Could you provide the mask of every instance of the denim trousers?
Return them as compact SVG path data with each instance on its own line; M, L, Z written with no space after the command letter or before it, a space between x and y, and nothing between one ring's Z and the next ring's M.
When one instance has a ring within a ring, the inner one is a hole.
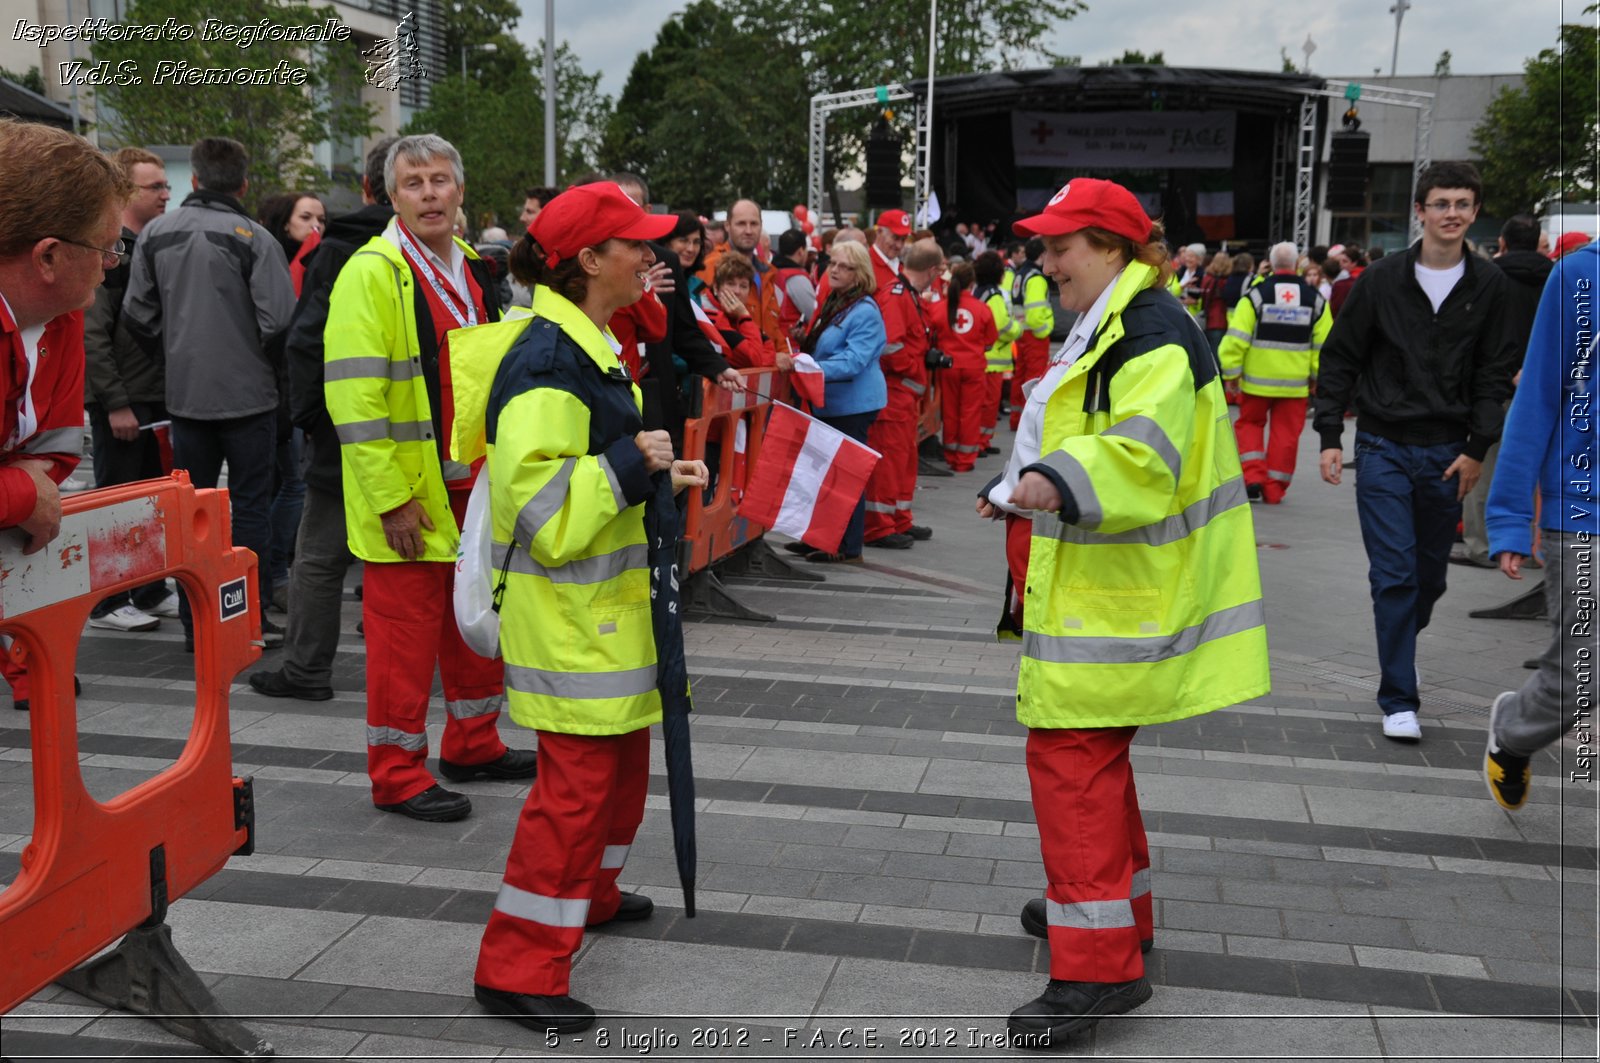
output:
M870 411L865 413L845 415L836 417L818 417L822 422L836 429L857 442L866 443L869 429L880 411ZM863 553L865 526L865 492L852 514L839 548L839 553L846 557L858 557Z
M1443 480L1444 471L1462 452L1463 441L1427 446L1403 444L1365 432L1357 432L1355 449L1357 510L1367 557L1381 677L1377 701L1386 715L1419 708L1415 661L1417 636L1429 624L1434 605L1445 592L1448 560L1463 507L1457 497L1459 479Z
M269 516L276 451L276 410L222 420L200 420L173 416L171 432L174 468L187 470L195 488L214 488L218 485L222 466L227 463L233 545L245 547L256 553L257 566L252 588L253 599L264 613L263 585L270 586L264 570L269 562L271 543ZM181 618L186 635L193 627L189 603L180 586Z

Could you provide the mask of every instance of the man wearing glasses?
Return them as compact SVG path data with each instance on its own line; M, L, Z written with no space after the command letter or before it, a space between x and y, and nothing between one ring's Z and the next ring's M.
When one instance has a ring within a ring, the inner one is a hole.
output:
M86 140L46 126L0 120L0 201L0 345L6 349L0 355L0 528L20 529L25 553L37 552L60 532L61 509L58 485L78 465L81 447L83 378L83 310L91 304L106 269L116 264L121 211L131 189L127 178ZM0 670L12 685L15 708L28 709L27 675L6 657L0 659Z
M139 426L167 420L162 360L137 342L121 322L122 304L129 282L129 256L124 256L110 269L85 317L85 395L92 439L95 486L101 488L165 475L154 432ZM147 223L164 214L171 193L161 157L140 148L124 147L110 158L132 182L134 191L122 213L121 243L131 249ZM127 631L147 631L159 626L161 616L179 616L178 597L163 580L105 598L91 611L90 627Z
M1321 475L1331 485L1341 482L1343 411L1358 409L1355 450L1357 510L1369 567L1381 677L1377 700L1384 714L1383 733L1392 740L1420 740L1416 644L1446 586L1448 560L1464 497L1476 483L1487 448L1499 437L1521 350L1509 325L1509 281L1493 264L1465 252L1465 239L1481 201L1481 182L1474 166L1444 161L1423 170L1413 201L1422 229L1422 239L1403 254L1387 255L1367 268L1355 284L1322 349L1314 426L1322 437Z
M276 238L249 216L239 201L247 190L248 155L240 142L213 136L196 141L190 152L194 189L179 209L150 220L136 245L121 321L145 342L158 341L164 358L166 406L170 414L174 466L187 470L196 488L216 487L224 461L228 465L233 541L264 558L270 553L269 511L276 449L279 398L274 370L266 352L267 342L287 327L296 301L284 253ZM282 643L283 630L262 615L262 633L268 648ZM186 602L182 614L187 644L191 646L192 624ZM258 568L253 596L259 603L261 572Z

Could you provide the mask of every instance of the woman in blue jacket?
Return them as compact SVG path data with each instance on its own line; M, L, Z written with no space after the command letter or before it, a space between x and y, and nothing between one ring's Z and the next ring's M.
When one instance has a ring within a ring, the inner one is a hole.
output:
M802 350L812 355L822 368L825 384L824 402L818 413L818 418L856 441L866 443L868 429L887 402L887 388L879 363L887 336L880 310L871 296L876 286L871 262L865 245L847 242L834 244L828 275L831 291L802 341ZM808 553L808 560L821 563L861 563L864 537L865 495L857 503L837 554L819 550Z

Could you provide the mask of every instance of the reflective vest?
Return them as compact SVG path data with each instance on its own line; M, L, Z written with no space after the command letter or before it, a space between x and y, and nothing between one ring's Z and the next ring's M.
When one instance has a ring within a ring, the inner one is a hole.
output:
M1033 336L1040 339L1048 339L1054 326L1054 317L1049 298L1049 281L1037 264L1028 260L1017 268L1012 286L1013 320L1017 321Z
M1152 724L1195 715L1255 698L1269 690L1268 650L1252 520L1220 377L1205 338L1178 302L1156 285L1156 269L1136 262L1124 269L1086 353L1071 367L1046 402L1042 439L1062 442L1030 470L1045 472L1070 493L1078 519L1066 524L1056 512L1034 517L1025 592L1023 653L1018 686L1018 720L1032 728L1094 728Z
M414 274L397 247L383 236L376 236L354 254L340 271L330 295L325 329L325 395L328 412L340 441L348 548L364 561L393 562L401 560L385 539L380 515L416 499L434 527L420 527L424 548L419 560L455 563L458 533L442 471L440 448L419 335ZM455 240L471 262L479 258L468 244ZM427 346L432 349L435 337L428 335Z
M1241 386L1244 393L1266 397L1303 397L1309 394L1309 383L1317 377L1321 347L1331 328L1332 316L1327 302L1314 287L1295 275L1284 272L1250 288L1237 303L1230 316L1228 329L1218 351L1225 380L1242 379Z
M976 298L988 305L994 317L998 333L997 342L986 351L986 372L997 373L1011 372L1014 368L1014 354L1012 345L1022 332L1022 325L1014 320L1010 300L1006 289L989 286L978 288L974 293Z
M572 303L542 285L533 294L533 317L454 331L450 339L459 380L451 453L464 464L487 453L496 567L506 566L500 630L507 702L512 719L525 727L571 734L606 735L631 732L661 720L643 505L653 486L633 438L643 427L639 392L601 331Z

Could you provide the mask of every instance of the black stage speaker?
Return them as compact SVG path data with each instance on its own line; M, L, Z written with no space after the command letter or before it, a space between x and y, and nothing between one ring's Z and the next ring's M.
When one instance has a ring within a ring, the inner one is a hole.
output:
M901 171L902 141L891 129L887 121L880 117L871 130L866 147L865 199L869 210L898 208L902 207Z
M1370 134L1363 132L1336 131L1332 134L1327 183L1326 206L1331 211L1363 211L1367 208L1368 158Z

